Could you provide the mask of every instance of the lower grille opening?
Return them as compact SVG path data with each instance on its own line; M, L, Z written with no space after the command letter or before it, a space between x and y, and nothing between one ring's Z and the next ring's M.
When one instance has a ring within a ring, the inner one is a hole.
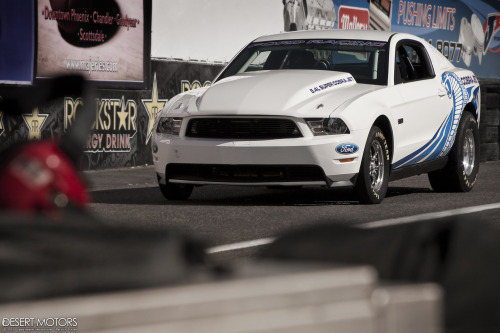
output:
M166 169L167 177L170 179L193 181L226 182L255 183L264 182L298 182L325 181L326 178L322 169L318 166L300 165L233 165L187 164L168 164Z

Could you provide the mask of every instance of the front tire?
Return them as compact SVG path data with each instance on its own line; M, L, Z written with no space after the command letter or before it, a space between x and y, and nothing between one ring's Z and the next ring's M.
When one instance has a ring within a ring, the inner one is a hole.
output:
M369 133L366 145L363 154L360 169L355 186L355 190L361 203L370 204L378 204L384 199L387 192L390 163L389 147L384 134L380 128L373 126Z
M164 197L169 200L187 200L190 196L193 190L194 186L189 184L185 184L169 183L168 180L166 185L160 184L159 185L160 190Z
M428 173L429 181L434 191L439 192L468 192L473 188L476 182L479 169L480 154L479 135L477 121L470 112L464 112L460 121L458 129L457 136L450 153L448 163L443 169Z

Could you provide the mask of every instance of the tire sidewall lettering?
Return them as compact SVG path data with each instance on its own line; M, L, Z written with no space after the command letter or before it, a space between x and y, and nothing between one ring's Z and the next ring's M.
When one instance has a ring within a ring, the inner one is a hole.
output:
M390 166L389 159L389 146L382 130L377 125L373 125L368 134L366 140L366 144L363 150L362 160L355 186L355 190L361 203L368 204L378 204L382 202L387 192L389 176L389 170ZM380 154L380 161L383 166L379 165L378 168L379 168L378 172L382 172L383 174L382 182L379 190L377 191L372 183L372 177L375 176L370 174L371 162L371 148L374 142L376 142L381 146L376 148L378 150L375 154ZM384 161L387 157L388 162Z
M385 156L387 161L390 159L389 154L388 146L384 133L380 131L377 131L374 136L374 140L378 140L384 149ZM373 196L378 200L380 200L380 194L376 191L371 183L370 184L370 188ZM387 176L385 168L388 166L384 166L384 178ZM370 144L371 146L371 141Z
M471 175L473 179L466 174L463 164L460 165L462 179L465 186L469 189L473 188L477 180L478 173L477 171L479 156L476 154L473 173ZM466 124L464 121L464 126L462 127L462 131L460 139L460 146L463 147L464 134L468 129L472 129L477 128L477 122L473 115L468 115L468 121ZM477 146L479 144L478 137L474 134L475 145ZM463 158L463 153L464 155L463 149L459 155L461 161Z

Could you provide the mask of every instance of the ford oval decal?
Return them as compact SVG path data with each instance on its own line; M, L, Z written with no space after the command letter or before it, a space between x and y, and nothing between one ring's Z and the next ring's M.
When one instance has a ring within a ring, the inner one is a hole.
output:
M337 153L342 154L352 154L357 152L359 148L356 144L350 143L345 143L338 145L335 149Z

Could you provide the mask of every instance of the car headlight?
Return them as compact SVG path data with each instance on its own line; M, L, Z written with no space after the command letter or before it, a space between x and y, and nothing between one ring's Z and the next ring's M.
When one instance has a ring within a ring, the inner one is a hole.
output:
M182 118L168 117L161 117L158 122L156 129L156 133L161 134L179 135L180 130L182 122Z
M330 118L320 119L314 118L316 119L305 119L308 125L312 132L315 136L320 135L346 134L349 134L350 132L348 127L342 119L338 118Z

